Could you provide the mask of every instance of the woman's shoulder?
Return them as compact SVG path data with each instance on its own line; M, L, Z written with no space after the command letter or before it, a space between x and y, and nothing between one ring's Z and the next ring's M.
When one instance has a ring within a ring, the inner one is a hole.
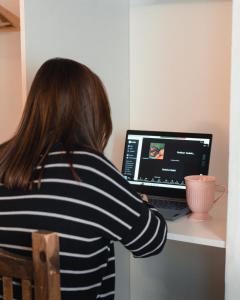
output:
M99 169L107 172L112 171L116 172L118 170L117 169L114 165L103 153L90 149L88 149L83 147L81 148L75 149L72 153L72 158L74 163L78 164L79 163L88 165L96 169Z
M102 153L84 146L78 145L77 145L66 150L63 146L61 143L54 145L51 149L48 154L47 163L51 163L57 162L62 163L66 162L67 163L71 162L74 166L74 164L89 165L95 167L93 168L108 169L117 170L113 163Z

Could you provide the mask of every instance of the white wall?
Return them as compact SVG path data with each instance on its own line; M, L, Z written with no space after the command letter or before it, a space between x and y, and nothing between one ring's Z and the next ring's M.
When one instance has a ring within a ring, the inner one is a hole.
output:
M231 107L230 120L231 118L230 127L230 146L229 169L229 186L228 209L227 239L226 256L226 287L225 300L239 300L240 288L239 282L240 274L240 258L239 254L240 244L240 220L239 216L240 208L240 186L239 182L240 176L240 137L239 133L240 123L240 101L239 103L240 95L240 84L239 86L240 78L240 2L237 0L233 0L233 21L232 44L232 61L231 84Z
M230 82L230 57L231 35L231 1L195 0L182 1L168 0L133 0L131 14L131 49L130 64L131 76L130 80L131 96L131 128L173 131L208 132L213 134L213 144L210 167L210 173L217 176L219 182L227 184L228 158L228 137Z
M226 0L132 0L131 5L130 20L130 124L132 129L143 129L173 131L206 132L213 133L213 146L211 155L210 174L215 175L220 183L228 183L228 148L230 76L231 18L231 1ZM225 251L221 249L210 248L168 241L164 254L143 261L131 260L131 300L143 300L147 297L152 300L203 300L220 300L224 298L224 275Z
M21 14L24 18L22 36L23 48L25 51L23 58L26 66L26 80L28 89L35 73L42 63L46 60L53 57L66 57L74 59L86 64L101 77L106 87L109 97L112 110L112 115L114 131L106 153L109 158L113 160L119 168L121 164L121 155L123 151L123 140L126 130L129 126L129 42L128 38L129 34L129 5L128 0L115 1L109 0L53 0L49 1L35 0L23 0L21 4L22 9ZM129 254L121 247L117 247L117 295L116 300L129 300Z
M35 73L42 63L46 60L53 57L66 57L74 59L86 64L101 77L106 87L109 97L112 109L112 115L114 131L111 142L108 148L107 155L120 167L121 163L120 154L123 148L122 142L125 129L129 127L129 75L128 62L129 58L128 37L129 33L128 18L128 0L122 0L117 2L109 0L53 0L49 1L29 0L24 0L24 7L22 13L24 16L25 53L27 81L27 87L28 89Z
M20 32L0 32L0 144L6 140L11 137L15 130L19 121L20 116L22 107L21 88L21 64L20 41ZM0 4L13 13L19 16L19 0L0 0Z

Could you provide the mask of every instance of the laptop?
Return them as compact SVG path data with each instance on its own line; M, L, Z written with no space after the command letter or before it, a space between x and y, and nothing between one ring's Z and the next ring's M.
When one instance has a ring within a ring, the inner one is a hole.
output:
M212 134L200 133L168 132L152 131L128 130L126 134L125 146L122 169L122 174L139 194L146 194L151 204L158 209L163 216L168 220L174 220L189 213L190 211L187 205L186 198L186 187L184 181L184 177L190 175L207 175L209 167L210 155L212 140Z

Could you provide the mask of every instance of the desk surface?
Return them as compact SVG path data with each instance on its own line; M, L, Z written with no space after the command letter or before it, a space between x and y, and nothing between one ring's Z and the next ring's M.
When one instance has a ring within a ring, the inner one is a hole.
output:
M211 216L211 219L204 221L193 221L187 216L178 219L174 221L168 221L168 239L178 241L197 244L211 246L216 247L225 248L226 232L226 219L227 197L223 198L216 202L213 207L208 214Z

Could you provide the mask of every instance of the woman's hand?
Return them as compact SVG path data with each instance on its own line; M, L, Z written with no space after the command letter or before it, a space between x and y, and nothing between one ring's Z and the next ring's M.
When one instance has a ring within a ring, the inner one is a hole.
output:
M140 194L141 199L145 202L149 202L147 195L145 194L140 193L139 196Z

